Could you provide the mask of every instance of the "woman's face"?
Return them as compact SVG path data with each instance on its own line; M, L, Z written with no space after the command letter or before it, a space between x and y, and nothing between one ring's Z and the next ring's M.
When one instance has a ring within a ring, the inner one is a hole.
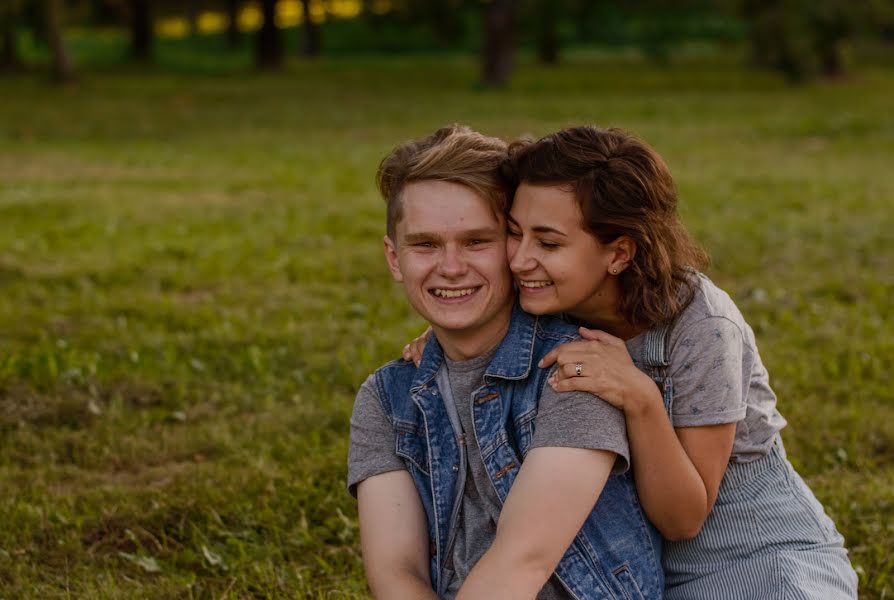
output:
M521 306L531 314L566 313L585 321L594 322L615 314L619 293L618 279L608 273L619 264L614 244L602 244L582 227L583 218L571 188L553 185L535 185L523 183L517 189L508 221L509 232L507 248L511 269L518 287Z

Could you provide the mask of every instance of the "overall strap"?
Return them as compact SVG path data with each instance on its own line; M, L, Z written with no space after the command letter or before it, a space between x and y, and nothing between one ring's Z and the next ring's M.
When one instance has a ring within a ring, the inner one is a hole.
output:
M648 369L651 376L661 388L665 408L669 418L673 421L673 381L669 374L669 343L670 333L674 324L674 319L660 323L646 332L646 337L643 346L643 365Z

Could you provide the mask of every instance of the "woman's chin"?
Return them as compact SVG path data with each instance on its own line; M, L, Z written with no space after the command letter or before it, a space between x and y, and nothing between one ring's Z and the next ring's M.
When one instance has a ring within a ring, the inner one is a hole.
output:
M530 314L539 315L561 312L550 306L551 303L544 302L537 299L527 298L522 294L520 297L520 304L523 310L524 310Z

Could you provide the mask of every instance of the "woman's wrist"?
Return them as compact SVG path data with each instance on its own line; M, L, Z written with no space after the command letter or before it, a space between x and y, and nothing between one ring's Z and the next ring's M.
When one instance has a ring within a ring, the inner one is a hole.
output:
M646 415L656 408L660 408L662 413L664 409L663 398L657 384L649 377L637 369L637 377L625 391L623 405L623 409L626 415L631 418L640 418Z

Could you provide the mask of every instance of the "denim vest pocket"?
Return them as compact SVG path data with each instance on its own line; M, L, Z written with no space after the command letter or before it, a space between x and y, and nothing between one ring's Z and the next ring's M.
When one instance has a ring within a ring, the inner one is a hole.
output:
M428 454L428 447L424 433L419 430L415 425L401 422L395 422L396 438L396 446L395 451L397 455L407 461L427 477L430 477Z
M646 600L636 581L629 569L628 565L624 564L613 571L613 574L624 594L625 600Z
M534 429L534 420L537 413L536 409L527 412L516 419L512 433L514 434L514 447L518 449L522 458L526 457L528 451L533 441Z

